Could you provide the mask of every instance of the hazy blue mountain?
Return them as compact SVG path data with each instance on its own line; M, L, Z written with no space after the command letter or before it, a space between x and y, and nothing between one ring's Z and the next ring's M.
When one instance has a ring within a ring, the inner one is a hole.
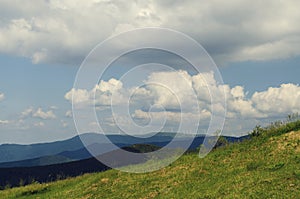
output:
M56 164L69 162L86 159L93 157L86 148L82 148L74 151L65 151L55 155L38 157L38 158L29 159L17 161L7 162L0 163L0 168L4 168L23 167L29 167L42 166ZM161 148L153 145L144 144L146 145L133 144L135 145L129 146L129 149L137 149L142 152L156 149ZM93 145L97 145L97 149L101 149L101 154L113 151L113 148L109 145L105 143L103 144L95 144ZM126 150L128 146L125 144L118 144L118 146L125 149Z
M78 136L77 136L70 139L66 140L49 143L44 143L27 145L11 144L6 144L0 145L0 162L7 162L23 160L28 159L37 158L43 156L48 156L60 153L64 151L71 151L83 148L83 145L80 140Z
M71 159L64 156L57 155L53 155L51 156L45 156L37 158L30 159L17 161L0 163L0 168L4 168L19 167L27 167L42 166L54 164L64 163L67 162L74 161L74 159Z
M102 143L101 140L104 140L104 135L92 133L88 133L81 135L81 138L78 136L65 140L52 142L48 143L42 143L26 145L14 144L4 144L0 145L0 162L7 162L23 160L36 158L44 156L49 156L58 154L62 152L69 151L75 151L84 148L84 146L81 139L88 140L94 140L98 142L98 143Z
M92 133L82 134L81 137L77 136L66 140L49 143L44 143L28 145L6 144L0 146L0 167L23 167L47 165L72 161L86 159L92 157L81 141L81 139L86 141L87 143L91 143L88 148L101 152L99 155L115 150L117 148L107 143L108 141L104 135ZM149 144L161 147L168 145L175 135L174 133L160 133L148 138L141 138L125 135L109 135L106 137L118 147L124 147L136 144ZM189 150L193 150L200 146L203 142L204 138L203 136L197 136L190 145ZM188 144L186 138L183 134L178 141L174 142L172 146L168 147L182 147ZM241 140L242 138L224 137L230 142Z
M49 156L58 154L63 152L70 151L75 151L84 148L84 146L81 140L85 140L85 143L89 143L89 145L96 143L103 144L102 148L107 149L104 153L110 150L106 145L108 141L106 140L105 135L93 133L87 133L80 136L76 136L72 138L66 140L53 142L49 143L43 143L26 145L14 144L4 144L0 145L0 163L4 162L8 162L17 161L36 158L44 156ZM163 133L159 134L154 136L150 138L136 138L131 136L123 135L108 135L107 137L114 143L121 146L125 146L134 144L139 143L151 142L160 141L169 141L173 138Z

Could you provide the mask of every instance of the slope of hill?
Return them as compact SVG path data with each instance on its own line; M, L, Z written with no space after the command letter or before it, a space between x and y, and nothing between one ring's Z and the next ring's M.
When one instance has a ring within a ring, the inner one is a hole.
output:
M25 167L7 168L0 168L0 187L4 187L5 185L14 186L26 185L34 181L43 182L48 182L68 177L72 177L84 174L85 173L98 172L110 169L110 168L103 164L93 157L87 159L60 164L56 164L44 166ZM112 156L117 156L119 161L115 161L114 167L118 167L128 165L132 163L135 164L144 163L146 160L146 156L142 154L139 158L134 157L130 155L120 157L118 150L114 150L100 155L104 159L108 159ZM142 153L155 151L160 148L155 146L146 144L136 144L129 147L123 147L124 150L135 153Z
M87 174L77 177L46 184L34 184L24 187L9 189L0 192L2 198L105 198L181 198L184 196L186 198L298 198L300 194L300 122L295 123L269 129L256 128L252 133L252 139L247 139L240 143L236 143L223 146L216 149L210 153L203 159L198 158L197 153L189 153L183 156L178 160L165 168L151 173L139 174L125 173L115 170L111 170L101 173ZM141 163L138 167L144 167Z

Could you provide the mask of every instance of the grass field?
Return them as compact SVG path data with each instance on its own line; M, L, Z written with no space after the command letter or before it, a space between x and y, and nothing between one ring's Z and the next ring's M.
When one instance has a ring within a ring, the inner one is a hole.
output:
M217 148L202 159L198 158L198 153L188 153L167 167L156 172L141 174L124 173L116 170L110 170L105 172L88 174L74 178L67 179L46 184L39 184L37 183L23 187L8 189L0 192L0 198L299 198L300 194L300 134L299 127L300 121L283 124L274 124L267 128L257 127L253 132L251 139Z

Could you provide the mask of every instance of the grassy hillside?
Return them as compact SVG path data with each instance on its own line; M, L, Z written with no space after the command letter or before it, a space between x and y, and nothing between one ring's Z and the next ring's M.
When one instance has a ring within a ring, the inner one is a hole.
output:
M125 173L114 170L110 170L102 173L86 174L82 176L68 179L46 184L34 184L24 187L9 189L0 192L1 198L157 198L272 198L298 198L300 193L300 121L287 123L276 123L267 128L256 127L252 133L252 139L246 140L240 143L231 144L217 148L209 154L203 159L198 158L197 153L190 153L183 156L178 160L169 166L156 172L143 174L137 174Z

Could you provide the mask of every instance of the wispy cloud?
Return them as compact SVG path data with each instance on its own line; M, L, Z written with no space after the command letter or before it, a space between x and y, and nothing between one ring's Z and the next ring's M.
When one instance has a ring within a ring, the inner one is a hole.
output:
M44 125L44 122L38 122L34 123L34 126L37 127L44 127L45 123Z
M11 123L11 121L7 120L0 120L0 125L5 125Z
M4 94L0 92L0 101L4 100L5 96Z
M70 110L68 110L65 114L66 117L71 118L73 117L72 111Z

